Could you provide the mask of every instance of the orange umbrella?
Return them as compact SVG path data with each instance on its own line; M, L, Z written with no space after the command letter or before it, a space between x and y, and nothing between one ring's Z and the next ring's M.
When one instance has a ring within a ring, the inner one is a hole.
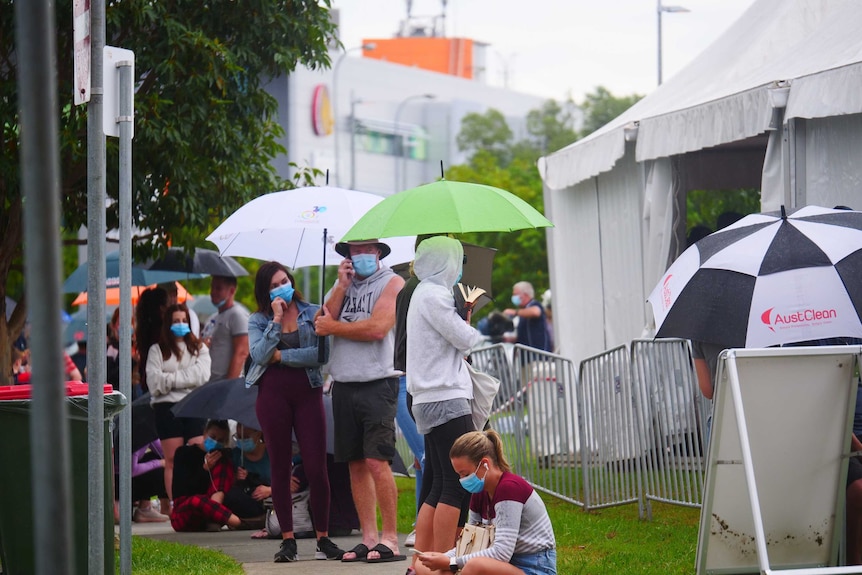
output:
M105 305L119 305L120 301L119 292L119 287L115 288L107 288L105 294ZM147 289L154 288L158 284L153 284L149 286L131 286L131 302L135 306L141 293ZM178 302L182 303L191 298L187 291L179 282L175 282L177 287L177 296ZM88 301L87 292L81 292L71 304L75 306L86 305Z

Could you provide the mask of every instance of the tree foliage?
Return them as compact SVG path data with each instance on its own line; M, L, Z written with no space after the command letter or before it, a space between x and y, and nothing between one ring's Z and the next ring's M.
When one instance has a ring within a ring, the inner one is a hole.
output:
M561 104L555 100L547 100L540 109L532 110L527 115L527 130L534 139L539 151L542 155L554 152L574 142L579 137L574 128L575 122L575 103L570 100Z
M742 216L761 212L761 200L760 189L737 189L735 190L692 190L686 196L686 207L687 211L686 222L687 232L691 232L692 228L699 226L703 226L711 231L718 231L723 214L735 213Z
M106 3L107 44L130 49L136 54L135 135L133 146L133 219L138 229L147 230L146 241L135 244L136 259L143 259L172 240L174 245L200 244L207 230L251 198L290 185L280 181L269 160L285 150L278 142L283 133L277 118L277 102L261 88L264 79L290 73L298 64L314 68L330 65L327 47L336 32L329 14L330 0L250 0L246 2L153 2L149 0L114 0ZM18 65L14 44L13 0L0 0L0 120L2 124L0 198L0 307L11 271L22 267L21 198L18 173L19 135L16 76ZM72 0L56 0L57 74L59 102L63 228L74 231L87 222L87 180L86 106L72 106L73 60ZM118 228L117 181L118 141L107 138L107 228ZM7 373L9 346L4 313L0 317L0 381ZM27 305L16 308L23 313Z
M511 158L513 134L503 114L495 109L489 109L483 114L471 113L464 116L459 133L455 139L460 151L473 155L480 151L493 155L500 164L507 164Z
M581 132L582 138L597 130L619 116L644 96L636 94L620 97L614 96L604 87L598 85L593 92L586 95L582 107L584 114L584 122Z

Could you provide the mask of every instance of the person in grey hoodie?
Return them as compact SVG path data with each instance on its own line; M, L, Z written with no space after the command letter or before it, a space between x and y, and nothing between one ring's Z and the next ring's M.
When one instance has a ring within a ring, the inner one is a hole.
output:
M452 288L460 279L463 263L463 248L460 242L451 238L440 236L427 239L418 246L414 262L414 272L421 281L413 294L407 316L407 388L413 397L413 412L419 433L424 434L426 465L423 478L422 501L416 524L416 549L445 552L454 545L458 527L464 523L470 495L461 485L449 459L449 451L457 438L474 429L471 413L472 385L465 358L472 347L483 340L481 333L469 325L471 311L464 321L457 312Z

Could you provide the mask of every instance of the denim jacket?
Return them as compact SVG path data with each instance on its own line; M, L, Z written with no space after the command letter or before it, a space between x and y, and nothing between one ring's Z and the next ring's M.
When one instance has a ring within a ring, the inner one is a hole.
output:
M310 383L311 387L320 387L324 384L320 368L322 364L318 360L318 336L315 334L313 320L319 306L299 301L295 301L299 311L297 320L300 343L300 348L281 350L281 364L293 367L304 367ZM272 315L255 312L249 317L248 333L251 364L246 377L246 387L254 386L269 366L269 361L281 338L282 332L281 324L272 321ZM330 343L328 336L325 340L325 354L324 363L328 362Z

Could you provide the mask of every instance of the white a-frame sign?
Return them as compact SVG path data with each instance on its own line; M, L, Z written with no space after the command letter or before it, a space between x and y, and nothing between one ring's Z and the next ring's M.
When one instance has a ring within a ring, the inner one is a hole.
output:
M774 573L817 574L860 573L860 567L839 567L839 549L843 539L846 478L857 386L857 370L862 346L832 346L726 350L720 359L696 561L696 574Z

